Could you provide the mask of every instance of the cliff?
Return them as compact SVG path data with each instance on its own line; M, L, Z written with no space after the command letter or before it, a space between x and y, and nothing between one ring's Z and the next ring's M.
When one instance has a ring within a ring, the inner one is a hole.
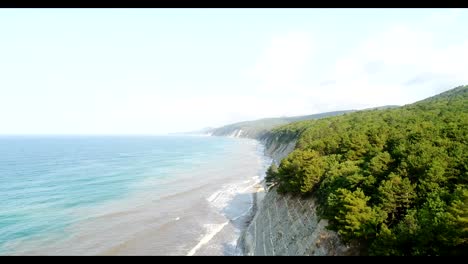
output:
M242 238L243 248L246 255L387 255L405 256L418 255L424 256L466 255L468 251L468 187L467 182L468 140L468 86L460 86L435 96L394 109L378 109L356 112L324 119L296 122L273 129L262 137L268 154L276 159L276 163L290 151L294 149L276 168L272 167L268 170L268 183L275 186L264 195L262 203L257 205L258 211ZM346 247L339 241L353 241L353 247Z
M276 187L272 187L265 193L255 193L256 212L248 226L239 239L239 246L242 248L244 255L357 255L357 249L343 245L338 237L337 233L326 229L327 224L327 220L319 218L316 211L316 200L312 198L305 199L288 195L281 195L277 193ZM271 157L277 164L295 148L296 140L295 135L278 135L274 133L267 133L260 140L265 146L265 154Z
M272 187L266 194L255 216L241 238L244 255L285 255L289 256L302 255L355 255L358 253L350 247L343 245L335 232L326 229L327 221L318 217L316 211L316 203L315 199L304 199L293 197L290 195L279 195L276 191L276 187Z

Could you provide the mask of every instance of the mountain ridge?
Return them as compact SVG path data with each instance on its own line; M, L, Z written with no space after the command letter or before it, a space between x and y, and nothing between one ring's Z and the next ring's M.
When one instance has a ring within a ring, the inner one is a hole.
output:
M300 116L272 117L238 122L211 129L211 130L205 132L213 136L219 136L240 137L256 139L260 139L273 128L299 121L308 120L313 120L333 116L341 115L354 112L366 110L395 108L400 106L391 105L368 108L361 110L340 110Z

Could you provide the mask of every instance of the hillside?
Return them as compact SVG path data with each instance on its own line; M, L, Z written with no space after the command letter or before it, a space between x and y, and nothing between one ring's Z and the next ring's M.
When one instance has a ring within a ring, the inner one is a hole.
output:
M264 141L286 142L297 140L294 151L281 161L279 167L272 165L267 174L268 183L274 185L279 193L317 199L320 217L328 220L328 228L337 232L341 240L349 244L360 244L363 249L361 254L378 255L468 255L468 86L462 86L418 102L398 108L359 111L322 119L301 121L274 128L261 136Z
M277 127L288 124L294 122L302 121L307 120L314 120L323 118L328 117L342 115L348 113L354 112L359 110L344 110L342 111L335 111L302 116L285 117L273 118L267 118L250 121L245 121L227 125L217 128L210 129L205 131L207 133L211 133L211 135L216 136L245 137L246 138L260 139L264 137L268 132ZM389 109L399 107L394 105L388 105L374 108L370 108L367 110L376 109Z
M257 120L240 122L228 125L211 130L213 136L224 136L241 137L252 138L256 139L261 137L270 130L276 127L298 121L305 120L312 120L332 116L340 115L345 113L355 111L353 110L348 110L344 111L338 111L302 116L287 117L273 118L266 118Z

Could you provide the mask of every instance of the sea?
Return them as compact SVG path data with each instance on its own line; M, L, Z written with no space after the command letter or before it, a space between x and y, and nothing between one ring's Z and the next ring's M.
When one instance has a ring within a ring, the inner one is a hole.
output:
M36 136L0 136L0 255L242 255L237 243L240 233L245 227L252 209L254 186L262 180L271 160L263 155L263 145L252 139L191 135L141 136L70 136L40 135Z

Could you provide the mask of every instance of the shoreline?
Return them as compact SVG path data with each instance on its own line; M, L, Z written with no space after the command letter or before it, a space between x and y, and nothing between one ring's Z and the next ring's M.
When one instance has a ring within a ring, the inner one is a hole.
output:
M246 247L254 245L249 245L249 243L253 238L248 235L248 230L251 224L260 213L262 208L263 201L269 190L270 189L266 185L265 179L264 178L253 187L252 196L252 207L250 210L249 215L241 231L239 238L238 237L236 248L239 248L242 256L246 256ZM263 173L267 173L266 172L269 166L273 163L279 164L281 160L294 150L296 143L295 139L285 143L274 142L270 142L256 139L263 147L263 157L270 159L271 163L265 169Z
M261 208L261 204L266 194L265 181L263 178L262 180L253 186L252 199L252 206L249 211L247 219L245 221L244 225L241 230L237 243L236 248L240 249L241 256L246 256L245 253L246 252L245 247L246 246L245 241L245 235L250 225L254 219L258 214Z
M250 225L260 211L262 202L268 190L266 186L265 178L261 178L261 180L252 186L252 205L247 214L248 215L244 221L244 223L241 228L239 236L237 239L236 247L236 251L239 250L241 256L246 256L246 244L245 240L247 231ZM262 140L254 139L263 147L262 154L263 158L267 158L271 160L271 162L276 162L272 156L267 149L265 142L260 141ZM268 167L272 164L269 164L262 173L265 174Z
M249 180L236 184L235 190L235 195L248 195L250 199L250 207L243 209L240 215L227 215L224 210L234 208L239 201L235 199L231 199L220 209L224 212L221 214L229 220L220 224L216 224L215 228L207 233L204 236L195 247L194 247L186 254L187 256L209 254L204 247L204 246L213 242L210 240L219 240L219 232L222 238L226 228L234 228L235 236L231 243L232 247L231 249L223 250L222 255L228 255L241 256L245 254L242 239L250 224L255 218L263 200L265 189L266 190L264 176L271 160L270 156L266 152L264 143L259 140L246 138L249 140L253 140L257 146L262 147L257 152L255 156L261 159L263 165L253 178L254 182L249 183L249 186L241 187L240 186L249 182ZM217 197L227 191L222 189L210 195L207 199L210 203L217 200Z

